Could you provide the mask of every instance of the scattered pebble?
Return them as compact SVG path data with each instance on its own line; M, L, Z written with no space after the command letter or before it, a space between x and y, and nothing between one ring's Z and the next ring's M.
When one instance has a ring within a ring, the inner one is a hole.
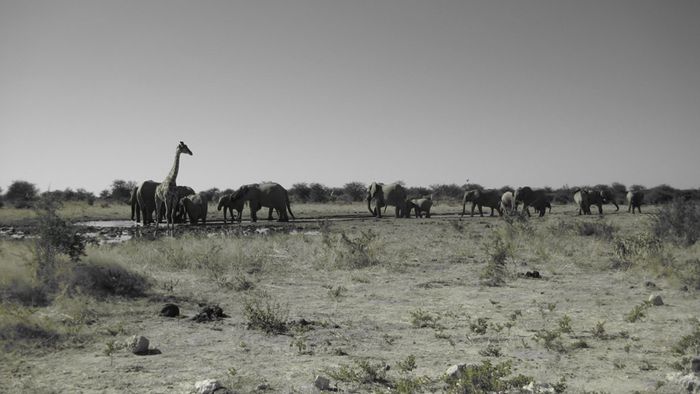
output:
M212 394L219 389L223 387L221 383L214 379L204 379L206 380L199 381L195 383L195 392L198 394Z
M459 363L461 364L456 364L449 367L445 373L446 376L448 380L454 380L458 379L460 375L466 368L466 364L464 363Z
M655 306L659 306L664 305L664 303L661 296L657 294L651 294L649 297L648 301L653 305Z
M317 375L314 381L314 386L320 390L330 390L330 380L327 378L323 376L319 375Z

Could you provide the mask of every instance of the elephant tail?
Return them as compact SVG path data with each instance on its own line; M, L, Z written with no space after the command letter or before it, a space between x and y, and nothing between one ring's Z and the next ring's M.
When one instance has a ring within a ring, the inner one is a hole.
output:
M292 218L292 219L296 220L296 219L293 213L292 214L291 205L289 199L288 193L285 194L286 202L286 206L289 213Z

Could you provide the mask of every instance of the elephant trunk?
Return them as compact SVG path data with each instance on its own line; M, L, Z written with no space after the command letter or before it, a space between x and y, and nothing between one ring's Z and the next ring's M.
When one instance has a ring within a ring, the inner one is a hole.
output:
M373 215L374 217L375 213L371 207L371 196L368 196L367 199L367 203L368 209Z

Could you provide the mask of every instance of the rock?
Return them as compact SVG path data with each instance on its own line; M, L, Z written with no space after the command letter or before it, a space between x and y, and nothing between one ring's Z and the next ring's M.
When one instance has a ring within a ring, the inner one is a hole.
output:
M522 392L527 393L554 393L556 392L551 384L545 383L536 384L532 380L528 385L521 387Z
M674 373L669 373L667 376L667 380L672 384L680 387L679 393L681 391L689 393L700 393L700 376L696 374L692 373L685 375L679 372Z
M649 297L648 301L653 305L655 306L659 306L664 305L664 303L661 296L657 294L651 294Z
M168 303L160 311L160 315L166 317L175 317L179 316L179 308L177 305Z
M206 380L199 381L195 383L195 392L198 394L212 394L216 391L218 392L223 387L220 382L214 379L204 379Z
M646 287L649 288L657 288L656 284L655 283L650 281L646 281L645 284Z
M461 364L456 364L448 368L445 374L448 380L454 380L458 379L460 374L465 370L467 365L464 363L459 363Z
M131 337L127 344L127 348L133 353L139 355L147 354L149 350L149 340L145 337L136 335Z
M330 380L327 378L323 376L319 375L317 375L314 381L314 386L320 390L330 390Z
M697 356L693 358L691 362L691 372L695 373L696 374L700 374L700 356Z

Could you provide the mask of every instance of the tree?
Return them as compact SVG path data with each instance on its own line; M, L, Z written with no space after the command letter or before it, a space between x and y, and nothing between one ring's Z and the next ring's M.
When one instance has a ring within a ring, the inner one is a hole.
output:
M133 188L136 187L136 182L132 181L127 182L123 180L118 179L113 181L110 190L110 198L118 201L127 202L129 199Z
M317 183L311 183L309 186L309 196L308 200L311 202L315 202L324 203L329 201L330 197L330 192L328 188L321 184Z
M367 192L367 186L360 182L349 182L351 183L346 183L343 187L345 195L349 197L351 201L363 201Z
M14 204L16 208L26 208L31 207L32 203L37 197L38 190L35 185L26 181L18 180L11 184L5 196L6 199Z
M289 191L289 193L296 201L301 202L305 202L309 201L311 190L306 183L297 183L293 184Z

